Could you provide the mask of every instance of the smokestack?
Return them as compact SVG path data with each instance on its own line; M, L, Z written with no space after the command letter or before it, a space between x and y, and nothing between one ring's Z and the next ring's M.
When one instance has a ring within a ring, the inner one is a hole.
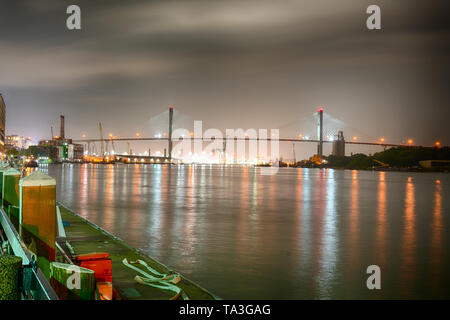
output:
M64 117L62 114L60 117L60 139L64 140L65 138L65 132L64 121L65 123Z

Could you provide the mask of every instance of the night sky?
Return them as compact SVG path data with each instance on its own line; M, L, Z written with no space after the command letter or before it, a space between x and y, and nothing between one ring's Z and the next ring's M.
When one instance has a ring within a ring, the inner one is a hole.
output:
M171 104L188 119L203 120L211 128L281 128L280 136L287 137L306 132L306 127L296 128L306 121L314 121L313 114L321 105L332 118L338 119L347 138L360 131L368 137L385 137L387 142L400 143L411 137L417 144L432 145L437 138L444 144L450 144L450 92L450 25L447 21L450 5L449 1L407 1L347 0L275 1L271 0L173 1L74 1L48 0L10 1L0 0L0 89L7 106L7 134L20 134L38 139L50 137L50 125L58 134L60 113L66 116L66 137L80 139L83 132L89 137L98 138L98 121L102 122L105 131L123 137L133 136L138 131L147 136L153 134L155 121ZM66 27L66 7L70 4L80 5L82 13L82 31L69 31ZM374 3L381 7L382 30L371 31L366 28L366 7Z

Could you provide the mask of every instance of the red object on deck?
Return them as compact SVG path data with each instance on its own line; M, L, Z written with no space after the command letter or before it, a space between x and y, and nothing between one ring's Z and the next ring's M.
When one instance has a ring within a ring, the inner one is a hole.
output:
M107 258L109 257L109 253L99 252L100 253L95 252L93 253L83 254L77 255L73 258L76 260L83 261L90 260L94 260Z
M106 282L112 282L112 262L109 257L109 253L105 253L101 252L102 253L94 253L84 254L78 255L74 257L75 263L80 266L95 271L95 278L97 283Z
M97 283L97 287L99 292L100 297L101 298L96 300L113 300L113 287L111 282L105 282L101 283Z

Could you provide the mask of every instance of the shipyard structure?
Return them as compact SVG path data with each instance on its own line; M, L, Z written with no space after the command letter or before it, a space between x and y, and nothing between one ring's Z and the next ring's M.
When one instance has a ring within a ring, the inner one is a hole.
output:
M31 146L30 150L33 155L37 157L41 160L48 160L54 162L71 161L80 162L83 160L84 152L84 146L81 144L72 143L72 139L65 139L65 119L62 114L60 117L60 132L59 136L54 136L52 131L52 139L40 140L38 146Z

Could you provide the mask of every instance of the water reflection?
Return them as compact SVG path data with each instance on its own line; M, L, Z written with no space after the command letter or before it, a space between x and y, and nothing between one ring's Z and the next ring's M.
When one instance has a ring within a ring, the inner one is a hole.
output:
M450 298L450 289L441 285L449 280L446 271L450 269L449 249L450 205L446 189L450 184L450 175L443 175L431 180L429 175L410 173L406 178L404 173L281 168L279 174L272 176L259 175L258 168L225 166L92 165L49 166L48 172L57 180L57 196L59 200L85 217L189 277L226 299L373 298L365 286L367 266L374 263L383 266L383 290L375 297L402 298L420 297L421 292L434 293L436 298Z

